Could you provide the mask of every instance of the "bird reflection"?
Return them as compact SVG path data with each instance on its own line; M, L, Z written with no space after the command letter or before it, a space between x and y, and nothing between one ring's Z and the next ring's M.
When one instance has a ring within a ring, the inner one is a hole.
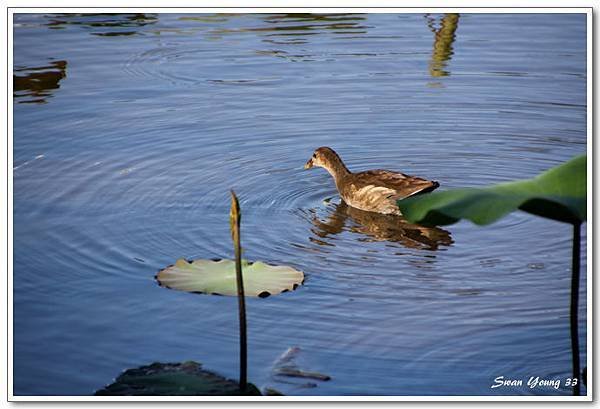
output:
M433 50L429 66L429 72L432 77L439 77L448 76L449 72L444 70L453 53L453 43L456 37L455 33L458 26L459 18L459 14L453 13L447 13L441 20L440 26L437 30L434 25L435 20L428 15L426 15L428 26L435 36L434 39Z
M450 246L453 242L449 232L440 228L419 226L408 222L400 216L382 214L364 211L351 207L342 201L338 204L333 204L335 208L333 213L325 220L320 220L317 216L313 216L312 221L315 228L311 231L321 238L324 238L341 233L346 230L368 236L370 241L384 241L397 242L409 248L436 250L441 246ZM311 240L315 242L327 243L319 240Z

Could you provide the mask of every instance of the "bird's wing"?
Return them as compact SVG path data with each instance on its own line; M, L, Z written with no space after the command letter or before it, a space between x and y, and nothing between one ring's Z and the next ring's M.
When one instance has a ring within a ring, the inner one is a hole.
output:
M353 174L354 178L353 182L359 189L363 186L379 186L390 189L390 199L398 200L420 193L430 192L439 186L438 182L428 180L413 176L408 175L401 173L384 170L372 170ZM391 192L393 189L394 193Z

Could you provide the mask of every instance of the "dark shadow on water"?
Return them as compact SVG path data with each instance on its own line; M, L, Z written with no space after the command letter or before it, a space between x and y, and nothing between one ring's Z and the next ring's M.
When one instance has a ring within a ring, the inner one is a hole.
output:
M240 33L252 32L259 33L263 38L264 42L276 44L301 44L307 41L306 37L309 36L328 33L335 34L363 34L367 32L368 26L361 23L367 18L363 15L355 14L341 14L343 13L331 14L292 13L290 14L264 14L258 16L267 26L256 26L232 28L220 28L212 30L211 34L217 36Z
M158 18L155 14L137 13L102 13L94 14L88 13L69 13L67 14L61 14L49 15L49 21L46 25L51 29L64 29L70 26L79 26L88 29L95 29L90 34L98 36L124 36L137 34L138 30L132 30L122 31L121 28L139 28L158 22Z
M192 14L180 17L179 20L191 23L197 22L199 27L204 26L209 29L209 34L212 39L227 35L243 33L255 33L263 37L263 42L278 44L304 44L307 36L329 33L336 35L343 34L365 34L369 27L365 25L366 15L350 13L318 14L302 13L280 14L255 14L254 24L250 21L247 26L229 28L216 26L210 27L214 24L220 25L234 19L247 16L247 14ZM51 29L66 29L70 27L80 27L86 30L89 34L104 37L113 37L128 36L140 34L142 27L154 24L159 21L160 15L143 13L66 13L62 14L48 14L46 26ZM161 29L147 31L153 34L161 34Z
M18 98L18 103L47 103L46 98L51 96L53 90L60 88L60 81L66 77L67 61L61 60L51 62L47 65L39 67L18 67L14 69L13 82L13 94L14 98Z
M434 34L434 39L433 50L429 66L429 72L432 77L440 77L447 76L451 73L445 70L448 61L452 58L453 52L453 44L456 38L456 31L459 21L459 14L453 13L447 13L441 20L439 28L435 29L435 19L426 13L427 25Z
M285 14L270 14L264 15L264 21L270 23L276 23L284 21L291 22L332 22L334 23L354 21L362 21L367 20L365 16L360 14L348 13L315 14L313 13L289 13Z
M436 227L427 227L411 224L401 217L394 215L387 215L364 211L348 206L345 202L334 204L335 208L332 214L328 216L326 220L322 220L315 216L311 220L315 228L311 231L322 239L348 231L361 234L367 236L369 241L384 241L397 242L408 248L433 250L437 250L443 246L450 246L453 242L450 232ZM326 244L331 244L321 240L316 239L311 241Z
M116 36L128 36L137 34L137 32L135 31L120 31L116 32L98 33L91 33L92 35L109 37Z

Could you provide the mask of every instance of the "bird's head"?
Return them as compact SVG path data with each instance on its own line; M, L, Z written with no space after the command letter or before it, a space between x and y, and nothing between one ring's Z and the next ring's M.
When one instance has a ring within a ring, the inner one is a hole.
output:
M332 149L328 147L318 147L314 152L310 159L305 163L304 169L309 169L313 167L321 167L328 168L331 163L340 159L336 152Z

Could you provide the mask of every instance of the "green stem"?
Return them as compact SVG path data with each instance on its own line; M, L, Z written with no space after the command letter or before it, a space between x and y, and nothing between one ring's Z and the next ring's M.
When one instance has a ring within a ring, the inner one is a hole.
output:
M244 392L247 387L247 337L246 320L245 295L243 281L241 255L240 222L241 217L238 199L233 191L231 192L232 202L230 217L232 236L234 243L237 288L239 323L240 357L240 372L239 381L240 391Z
M581 223L577 221L574 225L573 234L572 269L571 292L570 315L571 345L572 351L573 379L576 383L573 387L573 395L580 396L580 372L579 349L578 324L578 308L579 288L580 266L580 237Z

